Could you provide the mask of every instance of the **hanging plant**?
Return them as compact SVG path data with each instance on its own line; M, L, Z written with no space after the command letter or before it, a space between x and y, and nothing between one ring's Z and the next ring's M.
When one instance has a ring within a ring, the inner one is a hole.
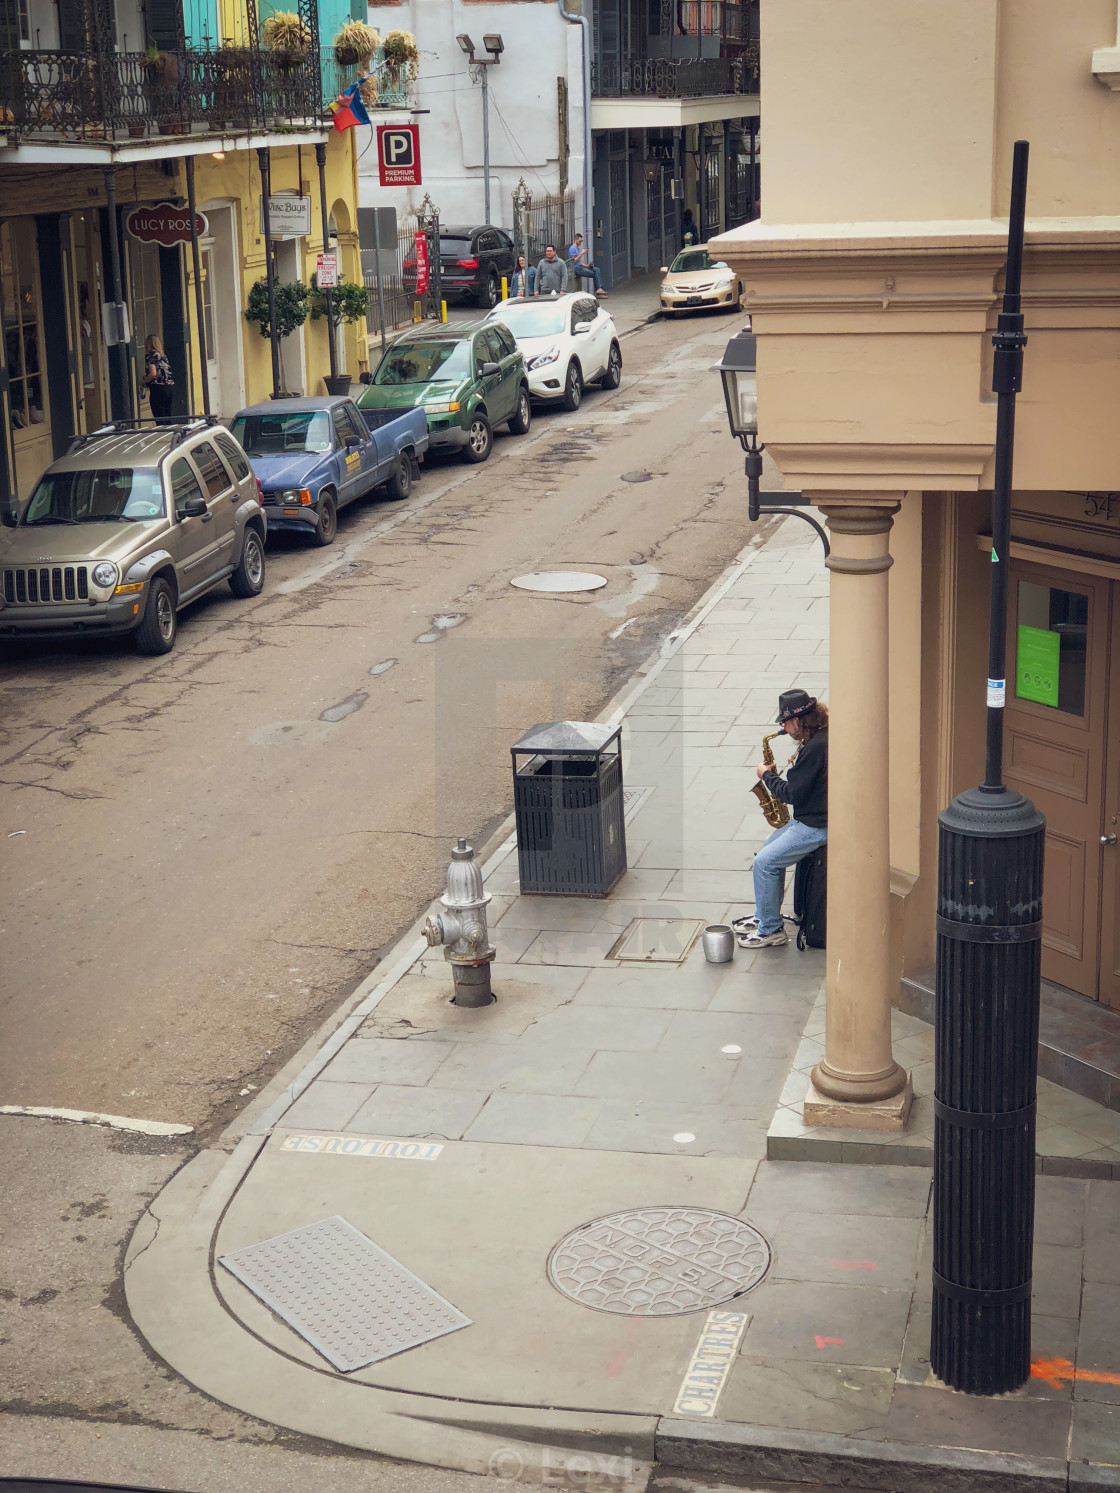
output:
M342 280L331 292L331 324L336 326L343 322L350 324L357 322L367 314L368 304L368 292L365 286L350 281ZM315 321L324 318L327 310L325 293L318 289L317 275L313 273L311 283L311 319Z
M149 46L144 56L142 64L148 76L148 81L154 85L166 87L177 84L179 74L178 59L174 53L162 51L154 45Z
M359 93L364 103L369 107L373 107L377 105L379 95L376 75L371 73L361 83L359 87Z
M342 66L367 65L382 42L377 30L361 21L351 20L344 25L335 36L333 42L336 61Z
M289 11L277 11L267 18L261 32L261 39L265 47L271 51L291 58L302 57L312 45L312 35L310 29L297 13Z
M418 74L419 49L413 34L399 30L393 30L386 35L382 44L383 57L386 66L394 76L406 82L412 82Z
M298 282L275 282L274 289L277 333L280 338L286 337L299 328L307 318L310 292L307 286ZM270 336L267 281L263 278L256 281L250 290L244 315L247 320L257 324L261 336L266 338Z

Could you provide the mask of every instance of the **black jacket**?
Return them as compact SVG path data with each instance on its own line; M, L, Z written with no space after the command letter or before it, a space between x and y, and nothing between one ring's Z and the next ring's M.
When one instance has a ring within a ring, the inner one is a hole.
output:
M774 770L768 770L762 780L775 797L791 806L794 819L810 827L827 828L827 797L828 733L825 727L816 733L798 752L784 779Z

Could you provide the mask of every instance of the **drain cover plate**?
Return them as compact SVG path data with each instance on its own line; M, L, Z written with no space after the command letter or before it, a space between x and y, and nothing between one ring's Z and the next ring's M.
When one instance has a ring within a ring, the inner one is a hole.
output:
M466 1326L472 1321L339 1215L221 1256L219 1262L338 1369L349 1373Z
M652 1207L613 1214L593 1221L570 1233L555 1246L548 1259L548 1278L560 1292L580 1304L599 1311L636 1316L680 1315L707 1309L743 1295L762 1280L772 1260L768 1241L754 1228L733 1216L698 1208Z
M682 963L687 957L696 939L705 925L700 919L669 919L637 918L632 920L606 957L625 961L642 962Z
M555 572L534 572L512 579L511 584L516 588L538 592L562 593L592 591L604 587L607 583L606 578L593 573L570 571L557 571Z

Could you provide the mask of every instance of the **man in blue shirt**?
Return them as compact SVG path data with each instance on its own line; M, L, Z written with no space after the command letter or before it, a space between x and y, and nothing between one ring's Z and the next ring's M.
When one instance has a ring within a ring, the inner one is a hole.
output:
M596 296L605 297L606 293L602 288L601 275L599 269L589 263L587 252L583 245L583 234L575 233L574 240L568 249L569 267L575 277L593 280Z

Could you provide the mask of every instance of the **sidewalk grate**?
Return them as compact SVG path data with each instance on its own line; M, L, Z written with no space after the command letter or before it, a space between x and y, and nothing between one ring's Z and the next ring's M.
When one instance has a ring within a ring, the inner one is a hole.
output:
M701 1208L653 1207L614 1214L593 1221L570 1233L556 1245L548 1259L548 1278L560 1292L580 1304L599 1311L637 1316L679 1315L707 1309L743 1295L761 1281L771 1265L770 1245L757 1230L735 1217Z
M219 1262L339 1370L349 1372L370 1365L471 1324L471 1320L339 1215L221 1256Z
M634 918L628 925L605 957L625 961L675 963L683 963L704 926L703 920L694 919Z

